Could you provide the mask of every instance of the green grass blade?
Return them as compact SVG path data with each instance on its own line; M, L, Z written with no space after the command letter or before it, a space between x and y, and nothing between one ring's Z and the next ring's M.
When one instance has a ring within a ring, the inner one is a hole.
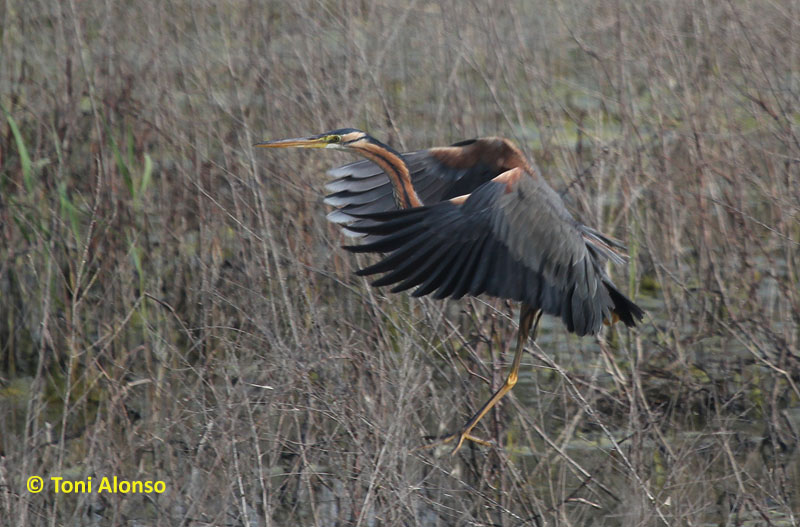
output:
M152 171L153 165L152 160L148 153L144 153L144 166L142 175L142 179L140 185L140 194L143 195L146 191L148 187L152 177Z
M119 172L122 176L124 183L130 194L135 200L137 190L134 186L128 165L126 163L118 144L114 138L110 130L108 132L109 140L117 167Z
M23 183L26 189L29 194L33 192L33 172L32 163L23 138L21 133L15 121L6 108L2 106L3 111L5 115L10 128L15 139L20 158L23 178Z
M67 193L66 183L62 181L58 186L58 192L62 213L69 222L75 240L80 240L80 220L79 216L80 212L71 201Z

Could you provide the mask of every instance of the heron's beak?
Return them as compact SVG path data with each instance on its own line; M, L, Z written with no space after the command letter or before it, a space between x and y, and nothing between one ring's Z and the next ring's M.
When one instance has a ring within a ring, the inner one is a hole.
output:
M254 145L255 147L274 148L288 148L292 147L299 148L326 148L329 144L325 136L321 137L317 136L312 136L310 137L294 138L262 142Z

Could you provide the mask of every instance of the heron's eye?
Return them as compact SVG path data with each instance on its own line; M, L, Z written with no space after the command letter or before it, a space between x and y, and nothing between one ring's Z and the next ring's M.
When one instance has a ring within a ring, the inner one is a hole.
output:
M341 136L337 135L332 135L328 137L328 142L331 143L339 143L341 140Z

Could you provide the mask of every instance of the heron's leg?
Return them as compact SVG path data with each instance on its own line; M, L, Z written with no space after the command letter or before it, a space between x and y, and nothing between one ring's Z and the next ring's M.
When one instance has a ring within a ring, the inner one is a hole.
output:
M448 438L443 442L447 442L458 437L458 441L452 453L453 455L459 450L466 439L486 444L486 442L470 435L471 431L492 407L508 392L512 389L517 382L520 365L524 347L530 333L535 339L539 321L542 313L540 309L535 309L523 303L520 314L516 351L509 374L503 386L493 394L491 398L484 404L464 426L461 431Z

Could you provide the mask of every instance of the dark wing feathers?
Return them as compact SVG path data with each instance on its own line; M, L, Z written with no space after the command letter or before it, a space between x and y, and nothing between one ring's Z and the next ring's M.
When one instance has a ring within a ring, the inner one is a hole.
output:
M562 319L569 331L582 335L596 333L614 311L629 326L642 317L642 311L613 286L602 270L603 258L597 256L593 243L598 240L605 246L617 248L613 241L592 230L584 230L565 209L560 199L539 177L526 173L521 177L500 177L481 186L464 201L445 201L420 208L353 216L356 221L350 228L355 232L376 237L376 241L347 248L356 252L391 252L383 260L358 272L365 276L387 271L374 285L397 284L392 292L417 287L414 296L432 294L436 298L486 294L524 302Z

